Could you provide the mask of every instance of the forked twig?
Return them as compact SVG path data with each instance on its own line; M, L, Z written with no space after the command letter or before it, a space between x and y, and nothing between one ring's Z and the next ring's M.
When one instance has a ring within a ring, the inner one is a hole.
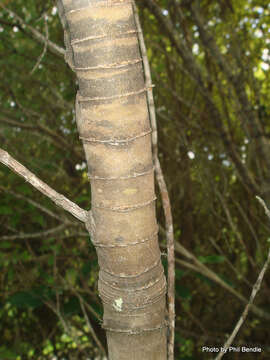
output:
M39 66L47 51L49 38L49 33L47 19L47 14L44 14L43 17L44 17L45 27L46 39L45 37L44 47L42 52L37 61L35 65L31 71L30 74L32 75L36 70Z

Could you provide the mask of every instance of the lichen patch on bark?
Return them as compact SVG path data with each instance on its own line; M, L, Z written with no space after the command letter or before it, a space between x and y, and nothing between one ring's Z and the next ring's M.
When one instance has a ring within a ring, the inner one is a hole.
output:
M117 312L118 311L121 312L122 310L122 306L123 302L122 298L118 298L120 299L115 299L113 306Z

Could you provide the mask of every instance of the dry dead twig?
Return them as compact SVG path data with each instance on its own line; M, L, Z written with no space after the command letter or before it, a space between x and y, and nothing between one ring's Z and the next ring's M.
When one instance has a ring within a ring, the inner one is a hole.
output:
M158 141L157 126L152 86L152 82L150 68L148 60L146 48L141 27L137 8L134 0L133 1L133 5L136 25L138 32L139 43L143 62L145 79L147 91L147 98L149 111L149 115L152 129L152 138L153 156L155 168L155 172L157 181L161 196L164 213L165 217L166 227L167 251L168 259L168 292L167 290L168 308L169 334L168 339L168 360L174 360L174 348L175 326L175 266L174 241L173 220L172 216L170 200L168 191L158 156Z
M223 347L225 351L224 352L219 352L219 353L215 359L215 360L219 360L223 357L226 352L225 352L230 346L235 338L240 329L247 317L250 308L253 303L256 296L261 287L262 281L270 262L270 248L269 250L267 258L267 259L252 289L252 291L248 304L246 305L244 310L230 336L223 346ZM270 221L270 212L265 203L259 196L256 196L257 199L261 204L264 208L266 214Z

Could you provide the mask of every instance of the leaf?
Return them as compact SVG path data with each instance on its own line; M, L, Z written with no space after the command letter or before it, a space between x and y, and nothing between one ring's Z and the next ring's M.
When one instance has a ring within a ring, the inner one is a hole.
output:
M207 284L211 286L213 286L215 283L211 280L203 275L196 273L195 276Z
M17 358L17 354L11 350L6 348L5 346L1 346L0 349L0 359L7 360L12 360Z
M14 268L10 268L8 271L8 281L12 282L12 281L14 278Z
M83 265L81 269L82 275L86 278L88 278L90 274L91 270L91 261L86 261L88 262L83 263Z
M65 343L67 343L72 342L72 338L70 337L66 334L62 334L60 340Z
M186 271L178 269L175 269L175 276L176 280L181 280L179 279L183 278L186 273Z
M96 303L91 303L91 306L100 317L101 319L103 315L103 309L101 305Z
M209 255L207 256L199 256L198 258L202 263L209 264L223 263L225 261L225 257L220 255Z
M228 279L223 275L217 274L219 277L220 278L227 284L233 288L235 288L235 285Z
M50 255L48 259L48 265L52 266L54 263L54 256L52 255Z
M175 286L177 296L183 298L181 299L185 299L190 300L192 297L190 290L186 287L182 285L176 285L176 288Z
M71 268L66 271L66 276L65 276L67 281L73 286L75 285L78 273L76 269Z
M165 273L166 274L167 274L168 266L167 258L163 257L161 259L162 263Z
M75 201L76 199L76 203L80 203L79 204L84 202L87 201L88 203L89 199L89 195L88 194L86 195L81 195L77 197L76 197Z
M34 288L29 291L26 291L18 292L9 297L8 302L9 302L14 306L18 308L35 308L39 307L43 305L43 300L46 300L51 297L54 296L54 291L48 287L40 286L41 287Z
M42 303L41 299L30 292L18 292L14 294L7 300L9 301L12 305L18 308L34 308L38 307L42 305Z
M17 224L19 223L21 219L21 215L20 212L17 212L13 214L10 220L11 226L15 228L16 228Z
M10 215L14 212L13 211L10 207L4 206L0 206L0 215Z
M4 241L2 242L1 240L0 244L0 248L4 249L8 249L12 247L12 242L8 242Z
M23 184L17 187L18 192L19 192L25 195L32 195L33 193L31 186L30 186L27 184Z
M68 302L63 305L63 313L64 315L68 315L79 314L81 311L81 309L79 301L77 297L74 296L70 298Z
M45 224L45 220L43 216L41 214L35 213L34 217L33 215L33 220L34 222L39 224L43 227Z

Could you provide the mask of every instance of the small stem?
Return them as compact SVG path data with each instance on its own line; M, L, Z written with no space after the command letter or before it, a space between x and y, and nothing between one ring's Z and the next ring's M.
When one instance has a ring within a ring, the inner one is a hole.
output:
M267 259L258 277L256 282L253 287L249 302L248 303L245 308L234 329L229 338L223 346L224 349L228 349L232 343L240 329L246 319L251 306L252 305L257 294L261 287L262 281L270 262L270 250L269 250ZM225 352L220 352L216 358L215 359L215 360L219 360L224 356Z
M88 214L86 210L80 208L79 206L68 199L63 195L58 193L41 180L35 175L20 163L11 156L7 152L0 148L0 162L1 162L8 167L13 171L22 177L34 187L42 193L51 199L54 203L70 213L75 217L81 221L85 223L87 222Z
M53 228L45 231L33 233L21 233L14 235L7 235L0 237L0 240L3 241L8 240L27 239L44 238L61 231L64 230L67 226L66 224L62 224L55 227Z
M168 291L167 295L168 305L169 336L168 337L168 360L174 360L174 348L175 326L175 265L174 242L173 221L170 200L168 191L161 166L158 157L158 139L157 126L154 101L152 87L152 82L150 68L148 60L147 53L139 18L138 12L136 6L135 1L133 0L134 15L138 34L140 48L143 61L145 80L146 82L145 86L148 88L147 95L149 114L152 130L152 140L153 154L156 177L161 196L162 203L165 217L166 227L167 250L168 260Z
M27 202L35 207L45 213L51 217L56 219L62 223L69 223L67 220L62 218L50 210L46 208L39 203L38 203L35 201L20 194L10 190L0 185L0 192L3 191L9 194L10 194L16 198L21 199Z
M99 348L102 354L106 355L106 352L103 346L99 340L89 320L84 304L84 302L81 296L79 294L78 298L79 297L80 304L85 320L91 334Z
M30 74L32 75L39 66L47 51L49 38L49 33L47 20L47 16L45 13L44 15L45 29L46 33L46 37L43 50L36 63L34 67L31 71Z
M52 42L49 40L47 41L45 36L43 35L38 31L34 28L28 24L18 15L14 12L7 8L2 4L0 2L0 7L1 7L18 21L21 26L26 28L32 35L34 39L35 39L40 43L44 44L48 43L47 44L48 49L60 57L63 58L65 54L65 49Z
M252 291L248 304L246 305L244 310L236 325L229 338L225 343L223 347L226 351L228 349L234 340L241 327L246 319L249 312L250 308L253 303L256 296L261 287L262 281L270 262L270 248L269 250L267 259L252 289ZM270 221L270 212L265 203L259 196L256 196L257 200L260 202L264 209L266 214ZM225 352L224 350L224 352L220 352L215 359L215 360L219 360L224 356Z

